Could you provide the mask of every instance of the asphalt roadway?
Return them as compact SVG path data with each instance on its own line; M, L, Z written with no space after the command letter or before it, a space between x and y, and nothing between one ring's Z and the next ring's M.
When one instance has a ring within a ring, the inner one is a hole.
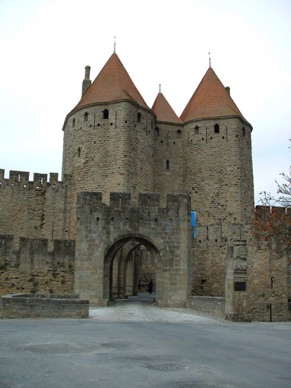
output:
M87 388L91 387L130 388L157 387L161 388L220 387L274 387L278 388L291 387L291 323L232 323L200 316L190 311L163 309L151 305L145 301L129 300L112 307L92 309L90 319L17 319L0 321L0 388L41 388L52 387Z

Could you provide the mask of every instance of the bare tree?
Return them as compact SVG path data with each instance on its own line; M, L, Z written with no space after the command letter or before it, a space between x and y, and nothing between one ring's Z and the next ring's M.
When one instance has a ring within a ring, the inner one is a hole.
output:
M271 206L279 205L286 208L291 208L291 166L289 166L289 168L288 173L281 172L280 174L283 179L283 183L279 183L277 180L275 181L277 185L277 192L278 196L275 196L270 193L264 191L259 194L263 196L259 199L262 204L262 205ZM291 139L288 140L291 141Z
M265 192L259 193L263 196L259 199L262 205L269 208L257 208L253 225L254 235L257 240L265 241L275 243L271 246L275 246L277 251L283 254L289 251L291 247L291 211L288 209L291 209L291 166L290 166L287 174L283 172L280 174L283 179L283 183L279 183L276 179L277 189L277 196L272 195L271 193Z

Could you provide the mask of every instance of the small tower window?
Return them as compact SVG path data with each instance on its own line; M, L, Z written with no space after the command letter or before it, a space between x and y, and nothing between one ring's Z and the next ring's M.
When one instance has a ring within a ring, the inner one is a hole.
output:
M182 132L179 128L179 130L177 130L177 138L181 138L182 136Z
M89 114L90 113L86 112L84 114L84 122L88 121L88 118Z
M214 126L214 131L215 133L219 133L220 131L219 125L216 123Z
M108 119L109 117L109 113L108 109L104 109L103 114L103 119Z
M244 137L246 135L246 131L244 126L242 129L242 133Z
M155 126L154 133L155 138L159 137L159 129L160 128L156 127Z
M72 127L75 127L75 118L73 118L72 123Z
M140 111L137 115L137 122L141 122L141 114Z
M166 162L166 169L169 170L170 168L170 163L168 159Z
M199 133L199 127L196 125L194 129L195 136L196 135L200 134Z
M81 147L78 147L77 152L78 157L82 156L81 155Z

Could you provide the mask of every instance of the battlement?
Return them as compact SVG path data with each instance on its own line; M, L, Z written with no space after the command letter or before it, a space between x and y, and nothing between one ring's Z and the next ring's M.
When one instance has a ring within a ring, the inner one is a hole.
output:
M59 257L74 256L75 248L75 240L63 240L55 239L53 242L53 250L49 250L48 239L44 238L33 238L19 237L19 247L16 251L14 248L14 236L10 235L0 234L0 254L3 250L9 258L13 255L18 254L24 254L36 255L36 257L40 255L42 258L48 255L55 257Z
M250 225L234 223L225 223L217 222L217 223L205 225L197 223L197 229L196 233L197 237L197 245L198 247L202 244L225 246L234 244L235 246L237 241L247 241L251 234L250 229Z
M139 211L140 215L147 217L153 215L157 216L162 216L165 214L178 217L181 213L183 211L190 216L191 205L190 204L190 197L185 194L167 194L166 208L160 208L160 195L156 193L139 193L138 198L138 205L134 204L131 198L131 194L126 192L114 193L110 193L110 202L109 207L102 202L102 193L98 192L82 192L78 194L78 199L79 209L90 209L90 215L93 212L99 212L103 209L107 209L111 212L115 212L128 214L133 208Z
M25 188L28 187L39 187L51 185L59 185L64 182L58 180L58 173L50 173L48 181L48 174L38 173L33 173L33 181L29 181L29 177L30 173L26 171L10 170L9 173L9 179L5 178L5 170L0 168L0 188L2 187L17 186Z
M75 240L54 240L52 249L49 249L49 244L47 239L41 238L21 238L11 235L0 234L0 295L19 293L19 292L31 294L39 293L48 294L71 294L73 291L73 285L75 254Z
M285 215L291 216L291 208L287 208L279 206L263 206L259 205L261 206L256 206L255 210L255 214L256 218L259 218L268 217L268 215L276 213L278 215L287 214Z

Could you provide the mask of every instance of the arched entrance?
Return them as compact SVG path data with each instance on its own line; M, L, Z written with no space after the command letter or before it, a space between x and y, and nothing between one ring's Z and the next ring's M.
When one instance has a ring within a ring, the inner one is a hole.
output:
M161 269L161 259L159 251L155 245L145 237L135 236L126 236L113 243L105 254L104 261L104 275L103 279L104 291L103 298L108 300L123 299L129 296L135 296L140 292L148 291L148 284L151 279L153 281L154 291L157 296L159 295L159 280Z
M190 198L185 195L168 195L166 208L159 208L159 196L155 194L139 193L139 201L137 206L132 206L129 193L110 193L110 206L103 204L101 193L85 192L78 194L77 207L75 267L74 291L84 299L89 299L91 305L107 305L111 299L130 293L135 294L138 289L140 263L144 252L152 258L155 270L156 303L161 306L178 307L184 306L191 291L191 256L192 232L189 218L190 212Z

